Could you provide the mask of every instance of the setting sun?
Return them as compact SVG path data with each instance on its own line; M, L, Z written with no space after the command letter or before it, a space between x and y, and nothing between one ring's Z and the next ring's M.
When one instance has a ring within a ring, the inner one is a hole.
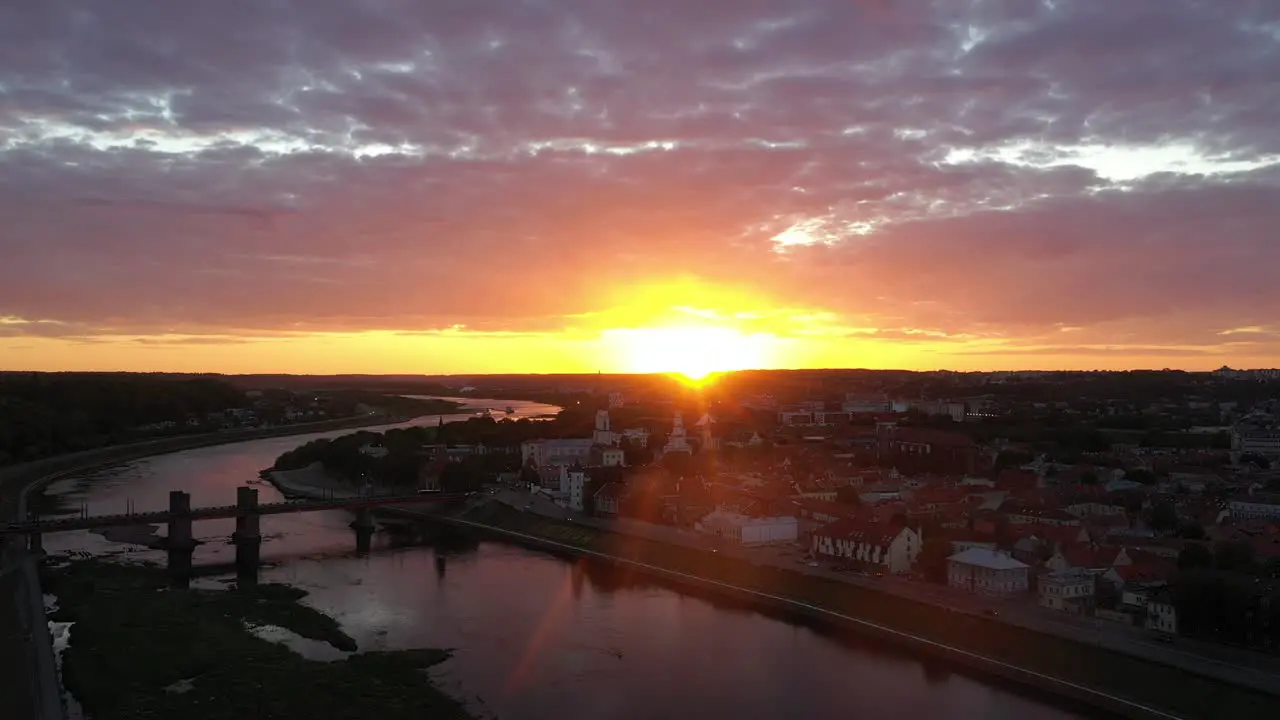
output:
M719 327L686 326L609 330L604 333L605 341L610 344L619 364L629 372L646 373L674 373L692 380L702 380L712 373L766 367L771 361L776 337L765 333L747 334L735 329Z

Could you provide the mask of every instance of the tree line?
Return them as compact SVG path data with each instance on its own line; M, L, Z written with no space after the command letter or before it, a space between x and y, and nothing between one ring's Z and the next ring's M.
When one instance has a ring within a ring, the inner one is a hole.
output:
M247 400L243 392L224 381L210 377L181 377L143 374L77 373L0 373L0 464L25 461L62 453L79 451L166 434L162 430L146 427L171 422L181 426L191 416L203 419L207 413L246 406Z

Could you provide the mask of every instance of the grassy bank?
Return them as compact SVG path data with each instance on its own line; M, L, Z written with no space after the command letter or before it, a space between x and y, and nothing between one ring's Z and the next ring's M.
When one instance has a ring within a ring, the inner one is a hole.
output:
M979 616L943 611L934 606L821 577L656 542L534 516L492 503L465 515L468 520L712 580L799 601L881 625L1157 708L1183 718L1220 717L1272 717L1280 700L1270 695L1227 684L1165 665L1009 625Z
M356 644L331 617L299 603L305 592L278 584L218 591L169 589L162 570L88 560L45 571L44 589L58 596L59 609L51 619L75 622L62 668L65 684L95 720L292 718L375 719L470 718L463 706L434 687L423 670L449 658L448 650L357 653L335 663L308 660L281 645L256 637L245 624L277 626L344 651L356 651Z

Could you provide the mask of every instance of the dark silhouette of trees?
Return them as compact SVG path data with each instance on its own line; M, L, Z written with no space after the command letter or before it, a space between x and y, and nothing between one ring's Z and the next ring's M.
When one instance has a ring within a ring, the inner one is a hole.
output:
M0 373L0 464L172 434L213 429L204 425L209 414L248 406L245 393L217 377L114 373Z

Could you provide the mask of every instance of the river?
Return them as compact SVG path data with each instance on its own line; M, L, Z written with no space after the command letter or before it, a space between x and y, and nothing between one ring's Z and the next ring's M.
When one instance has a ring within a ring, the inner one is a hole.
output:
M335 511L263 517L263 582L283 582L309 591L308 603L334 616L363 649L457 648L455 656L432 672L440 687L465 700L479 716L516 720L551 718L574 720L677 718L846 718L1062 720L1081 716L1050 703L884 650L833 638L813 629L648 583L622 583L564 560L490 541L462 549L390 548L379 535L372 554L356 558L348 513ZM91 514L166 508L170 489L186 490L195 506L234 503L235 486L251 482L283 452L309 440L351 432L337 431L196 449L147 459L61 481L46 490L72 507L85 507ZM46 537L49 552L128 553L161 560L159 552L113 543L85 530ZM235 551L228 543L234 520L197 523L196 565L231 562ZM527 401L471 401L483 407L514 408L518 418L554 413L557 408ZM263 503L281 499L274 487L258 484ZM434 425L440 418L431 415L405 424ZM471 417L475 410L443 417L445 422ZM295 644L305 654L324 655L303 642Z

